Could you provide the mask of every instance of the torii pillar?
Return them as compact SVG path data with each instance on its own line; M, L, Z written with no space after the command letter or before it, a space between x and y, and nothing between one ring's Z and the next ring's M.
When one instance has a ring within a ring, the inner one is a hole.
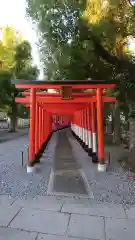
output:
M33 172L34 170L34 166L32 162L35 155L35 135L36 119L36 90L35 88L31 88L30 97L30 123L29 140L29 159L27 167L27 172L30 173L28 172Z
M97 88L97 124L98 140L98 171L102 172L106 171L106 165L104 157L104 142L103 133L104 135L103 130L103 103L102 94L102 90L101 88Z

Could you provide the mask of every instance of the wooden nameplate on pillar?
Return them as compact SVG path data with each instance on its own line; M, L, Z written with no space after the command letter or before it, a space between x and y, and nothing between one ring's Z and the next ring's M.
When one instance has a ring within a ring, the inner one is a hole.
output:
M62 86L61 89L61 95L63 100L71 100L72 98L72 86Z

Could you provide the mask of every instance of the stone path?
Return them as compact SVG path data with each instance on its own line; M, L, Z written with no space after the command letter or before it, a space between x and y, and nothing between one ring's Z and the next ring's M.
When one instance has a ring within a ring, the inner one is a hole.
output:
M0 240L16 240L20 239L31 240L121 240L134 239L135 231L135 206L130 206L125 208L123 205L113 204L98 204L94 202L87 199L80 199L63 198L52 196L39 197L34 200L15 200L6 196L0 196Z
M80 173L79 169L79 165L78 165L74 155L73 154L72 147L68 139L67 134L68 131L60 131L57 138L57 142L55 150L54 169L53 189L51 190L54 192L63 193L82 194L86 194L87 196L87 189L86 189L84 181Z

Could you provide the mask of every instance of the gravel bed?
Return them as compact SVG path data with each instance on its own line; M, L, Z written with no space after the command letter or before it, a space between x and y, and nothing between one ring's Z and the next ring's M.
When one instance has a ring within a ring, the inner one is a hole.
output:
M26 170L27 156L27 151L28 137L25 136L15 140L10 141L3 143L0 144L0 194L3 195L8 195L14 198L34 198L37 196L42 196L46 195L49 177L50 174L53 157L54 150L56 139L55 137L52 138L45 152L43 157L43 161L40 166L40 170L36 171L36 173L31 174L27 174ZM22 168L21 163L21 151L24 151L24 165Z
M130 179L129 177L129 173L128 172L124 172L122 168L117 164L111 168L108 172L102 173L97 172L97 165L93 164L90 157L88 157L87 153L83 150L82 149L80 145L72 136L73 135L69 133L69 138L71 145L72 143L74 153L77 159L78 159L78 163L81 164L82 167L87 178L90 188L90 189L93 193L94 197L94 200L98 202L104 202L122 204L135 204L135 183L134 179Z

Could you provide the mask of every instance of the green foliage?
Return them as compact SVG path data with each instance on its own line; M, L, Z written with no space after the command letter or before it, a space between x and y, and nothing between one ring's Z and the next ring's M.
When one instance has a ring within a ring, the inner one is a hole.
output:
M15 123L18 110L22 109L23 112L22 104L18 106L19 109L17 109L17 104L15 102L15 97L20 95L20 91L19 90L15 88L15 86L11 84L11 79L19 78L20 79L36 79L38 76L39 72L37 68L37 67L32 65L32 60L31 47L29 42L28 41L24 41L21 35L12 28L6 26L2 28L1 27L2 40L1 38L0 45L0 90L1 88L0 97L0 107L4 109ZM15 125L14 123L13 132L15 129Z
M36 79L38 77L39 71L36 66L32 66L32 51L31 46L29 42L25 40L26 41L23 41L19 44L16 46L14 59L15 67L15 74L16 78L21 79L27 79L25 80L32 79Z
M33 21L37 25L39 32L39 44L42 62L44 67L45 77L49 80L65 79L84 80L89 78L102 80L103 79L109 80L114 79L118 81L117 88L112 94L116 96L121 102L121 108L126 110L128 109L127 105L135 100L135 84L131 81L135 79L135 65L133 57L130 52L128 46L128 37L134 36L134 27L135 7L132 5L130 0L108 0L104 1L98 0L63 1L59 0L27 0L28 6L27 12Z
M123 0L107 0L106 4L99 0L61 1L49 1L41 0L37 1L31 0L27 0L28 6L28 14L37 25L39 32L39 43L41 55L41 59L43 63L47 79L85 79L89 78L98 79L113 79L123 72L123 62L121 65L121 69L119 69L119 65L117 59L112 60L111 56L116 56L121 59L120 52L121 52L123 56L127 58L124 53L125 46L127 46L127 37L132 34L132 26L134 13L133 9L126 0L122 1ZM106 56L102 50L107 50L110 59Z
M42 1L44 0L34 1L28 0L28 14L32 17L33 21L37 23L40 33L39 38L39 43L41 55L41 59L43 64L45 74L47 78L52 79L67 78L66 74L67 72L67 68L70 63L70 59L71 57L70 52L71 46L70 41L76 38L76 36L78 33L77 22L79 18L80 12L85 2L81 0L79 1L72 1L74 0L66 1Z
M29 42L27 41L22 41L21 43L16 46L15 51L14 62L15 60L15 70L16 74L20 73L22 70L27 69L28 66L30 65L32 57L31 54L31 46Z
M7 69L12 71L12 70L14 67L14 61L15 49L18 43L19 44L22 40L22 36L16 31L12 27L6 26L0 28L0 33L1 37L0 44L0 61L2 69Z
M11 72L7 71L0 71L0 90L1 88L0 95L0 108L2 104L5 103L9 94L10 91L11 93L11 89L12 85L10 83L12 76Z

